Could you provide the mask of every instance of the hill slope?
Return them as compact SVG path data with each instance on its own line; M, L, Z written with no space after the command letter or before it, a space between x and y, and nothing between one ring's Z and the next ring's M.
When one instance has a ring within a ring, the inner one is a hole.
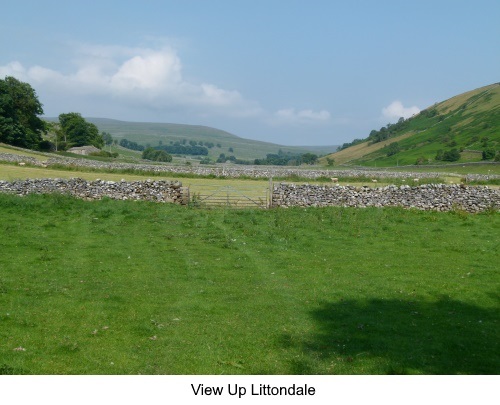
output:
M337 164L350 164L372 166L387 166L421 164L445 162L446 158L451 156L454 150L460 153L458 162L478 161L482 160L482 152L488 150L497 153L500 149L500 83L497 83L464 93L427 108L414 117L397 123L379 131L373 131L364 142L354 145L328 156L334 159Z
M209 149L209 157L217 158L222 152L227 156L233 155L240 159L247 160L265 157L268 153L278 153L280 149L284 152L299 153L314 152L315 148L286 146L265 142L241 138L228 132L207 126L164 123L130 122L103 118L86 118L86 120L93 123L102 131L109 132L113 138L120 140L124 138L142 145L158 146L159 144L168 145L177 141L182 142L183 140L201 142L210 142L221 147L216 146ZM330 146L327 150L334 150Z

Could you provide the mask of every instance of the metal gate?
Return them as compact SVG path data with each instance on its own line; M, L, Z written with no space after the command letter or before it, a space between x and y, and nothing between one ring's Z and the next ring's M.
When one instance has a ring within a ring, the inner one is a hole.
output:
M236 187L227 185L226 186L216 185L197 185L189 188L189 204L196 206L215 206L235 208L269 208L271 199L269 188L265 187L261 184L257 186L241 186Z

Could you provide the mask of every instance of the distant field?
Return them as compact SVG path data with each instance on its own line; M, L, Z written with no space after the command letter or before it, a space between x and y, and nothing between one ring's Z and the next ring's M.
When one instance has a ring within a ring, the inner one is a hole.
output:
M201 193L205 194L223 187L230 187L244 190L245 195L256 197L261 197L266 194L269 187L269 179L223 178L207 178L194 176L190 177L173 175L145 174L136 174L88 171L71 168L71 170L58 169L12 165L6 164L0 164L0 180L12 181L26 179L57 178L65 179L74 178L81 178L92 182L97 179L115 181L144 181L150 178L180 181L186 187L190 188L191 193ZM378 187L390 184L406 184L413 185L414 181L391 178L380 178L377 183L373 183L368 171L365 178L358 178L348 177L350 172L346 171L346 177L340 176L338 184L343 185ZM326 184L332 185L330 178L322 178L315 180L292 177L285 180L274 179L274 182L284 181L290 183ZM460 179L455 176L444 175L440 178L422 180L418 183L437 182L457 183Z
M403 168L399 167L391 168L391 170L398 171L426 172L454 173L459 174L471 174L496 175L500 175L500 163L496 164L485 164L463 165L451 165L435 166L427 167L414 165L416 166L406 167Z
M0 374L496 374L500 373L498 309L500 214L467 215L461 212L442 213L389 209L350 209L202 210L165 204L113 201L86 202L59 196L39 196L17 197L0 194Z
M14 154L15 155L26 156L34 158L37 160L41 161L45 161L49 158L45 156L38 153L26 151L27 150L18 150L14 148L11 148L7 146L0 145L0 153Z
M171 142L186 140L209 142L222 145L219 147L215 146L209 150L209 156L216 159L222 152L228 156L233 155L240 159L246 160L266 157L267 153L278 153L280 149L285 152L304 153L312 150L305 147L285 146L271 143L242 138L225 131L200 125L191 125L164 123L130 122L108 119L88 117L88 121L94 123L102 131L109 132L116 140L127 139L145 146L149 145L154 147L160 144L167 145ZM57 120L53 118L46 118L52 121ZM228 149L233 148L233 153ZM324 153L331 151L327 149Z
M113 181L144 181L152 177L147 175L139 175L123 173L108 173L77 171L57 170L47 168L29 167L21 167L13 165L4 165L0 164L0 180L10 181L28 179L57 178L66 179L78 177L88 181L94 181L98 179ZM218 188L229 187L243 189L248 196L261 196L265 195L269 185L268 180L227 179L187 178L172 176L153 176L157 180L175 180L179 181L186 187L190 188L191 193L204 193L208 190L216 191Z

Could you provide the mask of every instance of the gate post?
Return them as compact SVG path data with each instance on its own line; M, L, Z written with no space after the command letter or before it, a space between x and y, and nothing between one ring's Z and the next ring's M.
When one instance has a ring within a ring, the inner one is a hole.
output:
M273 204L273 184L272 177L269 177L269 195L268 204L268 208L272 208Z

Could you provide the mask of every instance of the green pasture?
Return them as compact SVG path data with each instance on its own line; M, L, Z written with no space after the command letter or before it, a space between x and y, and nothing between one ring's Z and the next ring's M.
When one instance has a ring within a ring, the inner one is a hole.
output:
M212 193L221 188L232 188L240 190L247 196L256 198L264 196L269 188L269 181L265 179L260 180L219 178L187 177L167 176L149 173L145 175L125 173L86 171L57 169L25 166L21 167L16 165L0 164L0 180L11 181L27 179L60 178L60 179L81 178L88 181L94 181L98 179L109 181L144 181L148 179L180 181L184 187L189 187L191 194L199 193L208 194Z
M151 178L159 180L173 180L180 181L184 187L189 187L192 196L201 194L206 195L217 193L221 189L235 189L240 194L253 198L260 199L265 198L269 191L269 179L211 177L180 175L176 174L166 175L155 173L146 173L142 174L138 171L131 174L127 171L111 170L102 172L80 168L62 167L58 169L27 166L20 166L13 164L0 164L0 180L12 181L26 179L59 178L63 179L76 178L81 178L88 181L93 181L99 179L113 181L143 181ZM407 180L391 178L380 178L377 183L373 183L368 172L365 178L357 178L340 175L338 184L344 185L378 187L393 184L399 185L404 184L414 185L432 182L436 183L451 182L458 183L460 179L456 177L444 176L440 178L421 179L417 184L412 179ZM332 185L331 178L306 179L295 176L291 176L285 179L272 179L276 183L282 181L301 184L305 183L316 184Z
M463 164L458 165L454 164L452 165L432 166L428 167L424 166L419 166L393 167L389 169L391 170L398 171L427 172L448 173L461 175L470 174L495 175L500 175L500 163L486 163L482 164Z
M440 213L395 209L351 209L345 208L249 210L198 209L167 204L114 201L86 202L58 195L0 196L0 373L7 374L496 374L500 373L499 326L499 247L500 213L472 215L461 212Z
M12 154L21 156L25 156L33 158L40 161L44 161L49 160L47 156L39 153L27 150L20 150L1 143L0 148L0 153Z

